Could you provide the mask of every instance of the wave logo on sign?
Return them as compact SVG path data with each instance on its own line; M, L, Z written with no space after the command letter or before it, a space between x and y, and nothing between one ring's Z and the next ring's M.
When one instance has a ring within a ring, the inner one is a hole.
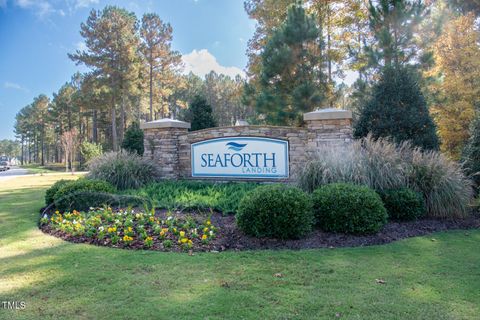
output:
M230 142L225 145L229 146L228 149L231 150L237 151L237 152L242 150L246 145L247 147L247 144L243 144L232 142Z

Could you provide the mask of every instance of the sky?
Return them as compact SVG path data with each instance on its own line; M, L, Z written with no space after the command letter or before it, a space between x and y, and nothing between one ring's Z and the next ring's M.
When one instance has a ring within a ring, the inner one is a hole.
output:
M86 71L85 67L75 65L66 54L85 47L79 32L81 23L85 22L91 9L101 9L107 5L116 5L134 12L140 18L144 12L153 12L158 14L164 22L169 22L173 29L173 48L181 53L185 66L185 73L190 71L202 77L211 70L233 76L237 74L243 75L247 62L246 52L247 42L252 36L255 29L255 21L249 19L243 8L243 0L120 0L116 1L98 0L0 0L0 139L14 139L13 129L15 114L23 107L31 103L34 97L42 93L51 97L77 71Z

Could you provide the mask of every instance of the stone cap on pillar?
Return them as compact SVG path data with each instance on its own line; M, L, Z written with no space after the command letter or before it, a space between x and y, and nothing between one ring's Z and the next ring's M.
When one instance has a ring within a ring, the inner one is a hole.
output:
M327 109L323 109L317 110L307 113L304 114L304 121L324 120L343 119L352 119L352 112L349 110L338 109L332 108L325 108Z
M140 123L140 128L143 129L166 128L179 128L190 129L191 127L191 123L173 119L166 118L155 120L153 121Z

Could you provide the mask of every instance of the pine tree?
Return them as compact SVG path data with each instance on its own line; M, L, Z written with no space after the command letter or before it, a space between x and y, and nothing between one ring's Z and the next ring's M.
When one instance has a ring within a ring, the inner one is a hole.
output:
M70 58L78 64L82 63L91 68L94 73L99 75L109 89L110 101L111 134L113 151L118 149L118 140L122 141L124 128L126 121L126 103L130 92L136 88L139 72L139 61L137 52L140 41L137 32L137 20L135 14L114 6L107 6L101 11L92 10L86 22L81 24L81 34L84 39L87 50L81 51L77 50L75 54L69 54ZM120 104L120 126L117 125L117 108Z
M122 143L122 148L130 152L134 152L142 156L144 152L144 135L143 130L141 130L137 122L133 122L128 128L125 133L124 139Z
M191 122L191 131L199 130L207 128L215 127L216 125L212 112L211 106L209 105L204 97L198 95L194 97L194 98L190 104L188 114L188 118Z
M375 4L370 0L370 28L373 32L375 41L368 49L370 60L370 65L374 67L385 66L399 66L407 64L412 61L422 52L414 40L416 30L426 13L425 6L421 0L409 1L411 0L379 0Z
M438 137L435 132L435 126L430 116L425 99L420 89L418 82L418 75L407 67L386 67L383 72L379 81L373 88L372 97L368 103L362 107L360 117L355 127L354 133L356 137L364 137L370 133L375 137L391 137L395 142L410 141L413 145L427 149L438 149L439 145Z
M321 71L317 67L319 63L319 58L314 49L319 46L319 31L317 27L315 17L306 13L304 8L299 3L289 7L286 20L273 34L269 39L261 56L261 70L260 85L256 100L256 110L263 115L266 122L271 124L286 125L298 124L302 118L302 114L320 107L325 98L325 80Z
M142 19L142 24L140 29L141 41L140 51L144 59L146 64L148 84L150 120L154 120L154 112L153 103L159 105L160 117L164 117L170 111L165 109L165 102L168 98L168 93L171 94L174 82L174 79L177 75L177 70L181 64L181 57L180 53L171 49L172 34L173 30L169 23L163 23L158 14L145 14Z

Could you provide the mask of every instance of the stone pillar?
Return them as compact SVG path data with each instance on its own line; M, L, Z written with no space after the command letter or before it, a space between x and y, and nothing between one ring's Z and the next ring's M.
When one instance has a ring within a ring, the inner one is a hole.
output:
M141 123L140 126L144 131L144 145L145 149L144 156L152 158L156 163L160 171L161 178L166 179L175 179L179 177L179 137L186 134L190 127L190 123L171 119L160 119L151 122Z
M304 115L304 119L308 132L308 138L306 144L308 150L313 151L322 146L330 146L335 147L344 145L352 140L352 112L348 110L344 110L329 108L306 113Z

